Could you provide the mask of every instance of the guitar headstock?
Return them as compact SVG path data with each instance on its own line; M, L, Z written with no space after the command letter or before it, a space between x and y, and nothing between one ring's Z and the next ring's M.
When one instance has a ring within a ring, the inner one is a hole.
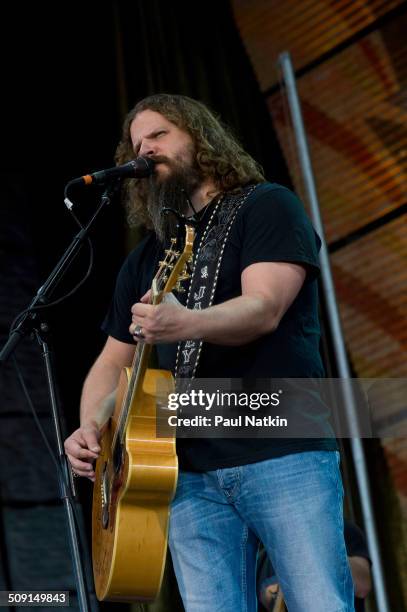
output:
M153 303L156 304L160 302L164 294L170 292L174 289L179 292L185 291L181 284L190 277L188 266L192 263L193 250L193 244L195 236L195 231L193 227L185 225L185 245L182 253L176 250L176 239L171 239L171 247L165 251L165 256L164 260L159 262L159 269L153 280L152 287L152 293Z

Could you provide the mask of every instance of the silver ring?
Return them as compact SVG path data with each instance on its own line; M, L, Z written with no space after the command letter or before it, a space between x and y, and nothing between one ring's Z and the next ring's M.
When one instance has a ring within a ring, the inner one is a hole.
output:
M135 329L134 330L133 335L134 337L144 339L144 336L142 332L142 328L140 325L136 325Z

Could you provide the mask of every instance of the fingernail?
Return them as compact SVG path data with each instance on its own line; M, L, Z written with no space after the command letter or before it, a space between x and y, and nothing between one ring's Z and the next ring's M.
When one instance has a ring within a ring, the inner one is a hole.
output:
M92 447L91 450L94 452L98 452L100 451L100 447L98 446L94 446L96 447Z

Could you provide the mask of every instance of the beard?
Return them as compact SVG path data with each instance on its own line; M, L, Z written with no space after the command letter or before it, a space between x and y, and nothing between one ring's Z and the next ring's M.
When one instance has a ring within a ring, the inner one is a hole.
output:
M172 160L162 157L154 158L155 163L164 162L170 170L168 175L161 177L156 173L150 176L148 180L147 209L157 237L163 244L171 237L176 237L178 232L179 220L176 215L171 213L163 214L163 208L169 208L181 215L185 215L189 208L189 200L194 192L199 186L203 179L202 173L196 162L189 162L179 157ZM190 158L193 158L192 151L187 151L191 153Z

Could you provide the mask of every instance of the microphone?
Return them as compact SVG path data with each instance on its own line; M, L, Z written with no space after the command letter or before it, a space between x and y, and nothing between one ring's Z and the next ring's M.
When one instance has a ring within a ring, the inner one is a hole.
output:
M103 185L113 180L123 178L144 178L149 176L153 173L154 165L154 161L146 157L139 157L122 165L99 171L74 179L69 182L69 187L76 184L89 185Z

